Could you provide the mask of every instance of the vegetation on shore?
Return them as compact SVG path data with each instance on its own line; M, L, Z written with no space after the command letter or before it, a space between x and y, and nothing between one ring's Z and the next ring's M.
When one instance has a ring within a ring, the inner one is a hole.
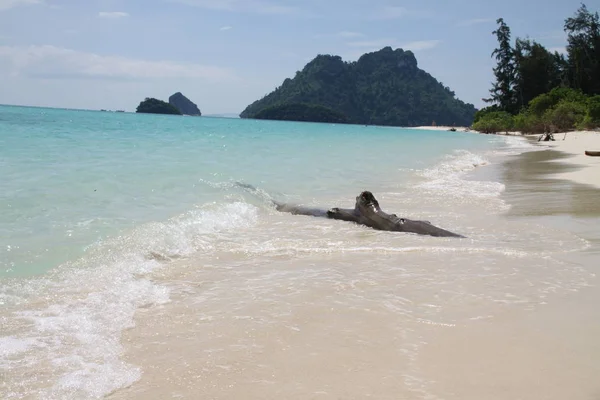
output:
M599 14L591 12L582 4L573 17L565 19L564 30L569 38L565 56L557 52L552 53L534 40L517 38L513 47L511 43L510 29L501 17L497 22L499 28L492 33L497 37L499 45L492 54L498 62L494 72L496 79L490 92L490 98L484 100L492 105L477 111L472 128L485 133L494 133L515 130L525 133L549 133L581 129L591 129L600 127L600 21Z
M260 116L275 116L279 119L298 118L298 114L290 111L302 103L306 107L322 107L346 118L348 123L377 125L410 126L429 125L434 122L439 125L470 125L477 109L471 104L467 104L456 98L454 92L426 72L418 68L416 58L412 52L386 47L381 50L363 55L355 62L345 62L338 56L320 55L310 62L291 79L286 79L281 86L271 93L248 106L241 114L241 118L256 118ZM318 122L325 114L321 108L313 108L308 115L311 121Z
M181 111L172 105L166 102L153 98L147 98L139 104L136 110L137 113L164 114L173 115L182 115Z

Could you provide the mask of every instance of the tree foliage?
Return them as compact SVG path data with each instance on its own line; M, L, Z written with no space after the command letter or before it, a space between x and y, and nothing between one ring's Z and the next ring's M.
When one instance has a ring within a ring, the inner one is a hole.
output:
M568 36L567 57L557 52L551 53L542 45L534 40L517 38L513 47L510 41L510 29L501 17L497 22L499 26L493 33L498 41L498 48L491 54L498 62L493 71L496 79L490 91L492 95L488 100L496 109L513 113L525 112L540 119L548 109L557 106L564 96L578 94L571 99L573 102L583 104L581 96L600 94L600 20L597 12L592 14L583 3L573 17L565 19L564 29ZM562 92L556 88L570 88L575 90Z
M159 100L155 98L147 98L139 104L136 110L137 113L166 114L175 115L182 115L181 111L172 105L166 102Z
M528 105L531 100L540 95L549 91L555 87L561 85L563 77L563 57L557 53L552 54L542 45L532 40L517 38L514 52L515 74L515 83L514 87L516 110L519 110Z
M514 126L514 120L512 114L505 111L490 111L481 116L478 121L474 123L472 127L479 132L488 133L508 132L512 130Z
M587 96L583 92L569 88L558 87L533 99L519 114L515 115L500 111L496 108L490 107L479 111L476 116L476 121L473 125L473 129L486 133L495 133L516 130L525 133L552 133L586 128L587 129L595 128L600 126L600 95L592 96Z
M571 86L582 91L587 94L600 94L600 18L597 12L593 13L588 10L585 4L582 4L573 17L566 19L564 29L568 36L568 44L567 48L568 60L568 74Z
M254 118L263 110L271 107L292 104L319 105L346 115L349 123L381 125L406 126L428 125L434 122L440 125L470 125L476 110L474 106L456 99L454 93L426 72L418 68L416 58L412 52L387 47L379 51L365 54L356 62L346 63L339 56L320 55L310 62L291 79L286 79L283 84L270 94L248 106L241 114L241 118Z
M299 121L319 122L328 123L347 123L348 119L345 115L329 108L317 105L303 104L295 103L297 104L287 104L270 107L263 109L253 116L256 119L278 120Z
M499 47L493 51L492 55L497 61L497 65L493 70L496 79L490 91L491 97L484 101L497 104L500 109L504 111L511 112L515 110L515 105L516 101L514 93L515 79L515 67L514 52L510 42L511 34L510 29L501 17L496 21L499 26L493 33L497 38Z

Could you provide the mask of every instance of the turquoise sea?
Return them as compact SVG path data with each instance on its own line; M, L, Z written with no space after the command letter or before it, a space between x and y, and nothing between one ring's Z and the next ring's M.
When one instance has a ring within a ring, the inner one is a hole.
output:
M191 118L4 106L0 110L0 154L2 177L2 190L0 194L0 276L28 276L43 273L61 264L81 257L89 246L147 223L161 221L214 202L225 203L229 201L222 186L237 181L252 183L306 201L324 198L352 199L361 190L401 185L403 180L410 179L410 171L427 167L456 150L482 151L504 144L478 135L359 126L273 122L211 118Z
M260 324L261 330L284 326L285 316L317 313L335 306L359 311L381 308L381 319L360 318L361 313L318 329L324 341L347 323L359 330L399 318L392 341L398 340L398 380L411 392L421 385L410 362L420 343L415 333L426 322L478 318L500 304L518 307L541 303L549 292L573 290L586 282L588 274L552 259L552 247L566 253L586 247L585 242L573 234L544 229L522 241L523 226L500 218L509 207L500 197L505 185L494 179L466 179L472 170L494 164L500 157L525 151L530 146L516 138L400 128L186 117L0 106L0 323L0 374L7 382L0 385L0 399L100 398L152 377L144 369L156 361L167 370L176 370L192 347L173 350L189 332L194 332L197 363L210 351L229 351L224 359L247 360L248 365L261 365L253 351L261 345L260 339L247 343L253 328L239 324ZM385 210L432 222L470 238L455 240L383 233L345 223L277 213L264 197L323 207L351 207L357 194L371 189ZM148 356L156 343L172 343L153 360L136 358L122 339L127 332L137 335L136 349ZM224 360L220 368L199 367L211 388L217 391L221 374L230 369ZM161 314L172 316L182 311L189 326L167 321L144 323L144 317ZM256 185L265 195L257 196L240 189L236 181ZM177 392L155 382L169 398ZM546 274L542 281L531 278L542 271ZM158 339L161 328L169 327L164 338ZM309 320L298 328L310 331ZM269 338L279 343L277 330ZM231 332L247 332L242 339ZM333 353L341 343L329 344ZM514 263L528 267L515 270Z

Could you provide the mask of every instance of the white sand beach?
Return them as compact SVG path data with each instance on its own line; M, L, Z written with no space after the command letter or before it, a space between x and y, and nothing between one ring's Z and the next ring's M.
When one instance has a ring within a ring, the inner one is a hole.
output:
M584 151L600 151L600 132L596 131L573 131L575 132L559 133L554 134L555 142L537 142L541 146L545 146L551 149L572 155L571 157L558 160L551 162L567 163L571 165L576 165L583 168L577 170L558 174L551 176L552 178L563 179L567 179L575 182L589 185L600 188L600 157L586 156ZM447 131L453 128L458 132L482 133L477 131L471 130L467 127L433 126L420 126L411 129L443 131ZM538 138L540 134L530 135L524 135L520 132L507 132L500 135L519 136L525 136Z
M576 132L554 134L555 142L539 142L540 145L559 151L570 154L571 157L555 161L558 162L581 166L581 169L574 171L562 173L552 176L561 179L568 179L580 183L594 186L600 188L600 157L586 156L584 151L600 151L600 132L588 131L580 131Z
M428 130L441 131L448 131L452 129L456 129L457 132L471 132L470 128L466 127L462 127L442 126L420 126L416 127L411 127L410 129Z

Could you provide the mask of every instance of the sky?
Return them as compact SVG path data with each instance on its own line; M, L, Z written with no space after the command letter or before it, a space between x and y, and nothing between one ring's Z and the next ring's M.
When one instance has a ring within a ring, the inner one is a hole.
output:
M319 54L339 54L345 61L355 61L363 54L388 46L414 51L420 67L456 92L458 98L481 108L493 80L491 54L497 43L492 33L500 16L505 19L515 37L532 37L551 50L564 51L566 37L563 28L565 18L572 16L580 5L580 0L509 0L490 2L479 0L87 0L0 0L0 104L134 111L140 101L149 96L165 100L178 90L197 104L204 114L239 113L249 104L270 92ZM592 1L587 6L593 11L600 10Z

